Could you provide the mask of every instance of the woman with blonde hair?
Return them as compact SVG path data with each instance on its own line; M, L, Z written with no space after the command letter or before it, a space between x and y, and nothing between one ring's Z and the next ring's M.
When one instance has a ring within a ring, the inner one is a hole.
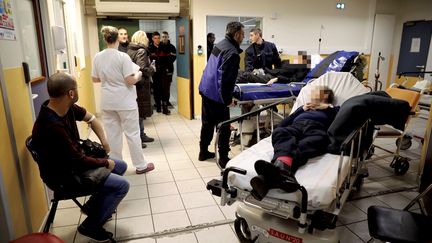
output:
M150 88L151 80L152 76L155 71L155 66L151 65L149 55L148 49L149 39L144 31L139 30L133 34L131 41L129 44L127 53L131 58L133 62L139 66L142 73L142 79L135 84L137 93L137 100L139 115L140 137L141 137L142 147L145 148L146 146L145 142L152 142L155 140L152 138L147 136L144 130L144 119L151 116L153 111L152 112L151 99Z
M148 163L144 158L141 145L138 122L138 113L136 88L134 84L141 80L142 74L137 65L133 63L130 57L125 53L118 51L119 40L118 37L118 29L111 26L103 26L101 32L105 41L107 48L96 54L93 60L92 78L94 82L101 82L101 102L102 118L111 150L110 156L122 159L123 133L126 137L132 162L136 169L136 173L140 174L148 172L154 169L153 163Z

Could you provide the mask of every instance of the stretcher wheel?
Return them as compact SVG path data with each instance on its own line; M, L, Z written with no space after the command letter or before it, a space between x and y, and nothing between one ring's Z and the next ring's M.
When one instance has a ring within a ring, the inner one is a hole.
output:
M398 157L394 162L393 166L396 175L403 175L408 171L409 167L409 162L407 158L402 157Z
M234 222L234 226L236 234L238 238L241 243L251 243L255 241L251 239L251 233L248 225L245 219L244 218L238 217Z
M402 138L402 142L400 146L401 151L402 150L406 150L410 148L412 144L412 137L405 135ZM399 144L401 140L401 138L398 138L396 141L396 146L399 146Z

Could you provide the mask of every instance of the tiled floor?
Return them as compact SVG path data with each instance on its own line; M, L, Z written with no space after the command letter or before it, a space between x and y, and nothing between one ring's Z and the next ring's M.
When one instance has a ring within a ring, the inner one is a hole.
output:
M145 120L146 133L156 140L143 150L147 160L155 164L156 170L145 175L135 175L133 166L130 164L126 177L131 185L129 193L119 206L113 220L108 222L105 226L109 231L114 232L117 239L136 239L123 242L146 243L165 243L170 242L183 243L238 242L230 222L234 219L235 206L220 207L218 198L212 196L205 188L206 182L219 176L219 170L214 161L201 162L197 160L199 149L198 143L201 124L200 120L187 120L176 114L167 116L156 113L151 119ZM403 176L395 176L389 165L390 158L368 164L370 176L366 179L361 191L353 194L353 198L363 198L352 200L345 205L340 215L337 229L342 243L357 242L366 242L369 238L367 222L367 208L371 205L382 205L397 208L403 208L417 194L414 190L380 195L379 192L386 191L393 189L410 188L417 186L417 173L420 154L420 147L419 142L414 140L412 148L402 153L411 158L411 166L409 172ZM52 232L68 242L89 242L75 231L78 225L85 218L71 200L60 203L52 230ZM421 128L425 126L425 120L413 120L412 127L421 132ZM377 141L382 145L388 148L394 147L394 140L388 139ZM125 141L124 160L130 163L127 146Z

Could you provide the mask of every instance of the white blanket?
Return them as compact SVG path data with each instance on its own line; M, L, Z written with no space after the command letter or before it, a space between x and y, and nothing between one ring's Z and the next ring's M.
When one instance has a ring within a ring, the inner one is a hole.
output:
M326 154L309 160L306 165L299 168L295 175L298 182L305 187L308 193L308 205L317 208L327 208L333 201L336 197L337 188L341 185L337 186L337 175L340 156L338 155ZM247 170L247 174L243 175L230 172L228 179L229 186L233 186L251 191L250 180L257 174L254 168L254 162L260 159L267 161L271 160L273 156L273 147L271 143L271 137L262 140L250 148L244 151L228 162L227 167L234 166ZM300 192L292 193L287 193L279 189L271 189L267 195L267 197L278 199L301 202L301 196ZM342 178L346 177L349 168L348 157L345 155L342 168ZM342 183L343 179L341 179L340 184Z

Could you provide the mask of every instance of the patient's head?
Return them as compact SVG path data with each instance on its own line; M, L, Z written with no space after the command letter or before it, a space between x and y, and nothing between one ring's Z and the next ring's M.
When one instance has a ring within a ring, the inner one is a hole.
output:
M311 91L311 103L317 104L322 103L332 104L334 98L334 94L332 90L326 86L315 86Z

